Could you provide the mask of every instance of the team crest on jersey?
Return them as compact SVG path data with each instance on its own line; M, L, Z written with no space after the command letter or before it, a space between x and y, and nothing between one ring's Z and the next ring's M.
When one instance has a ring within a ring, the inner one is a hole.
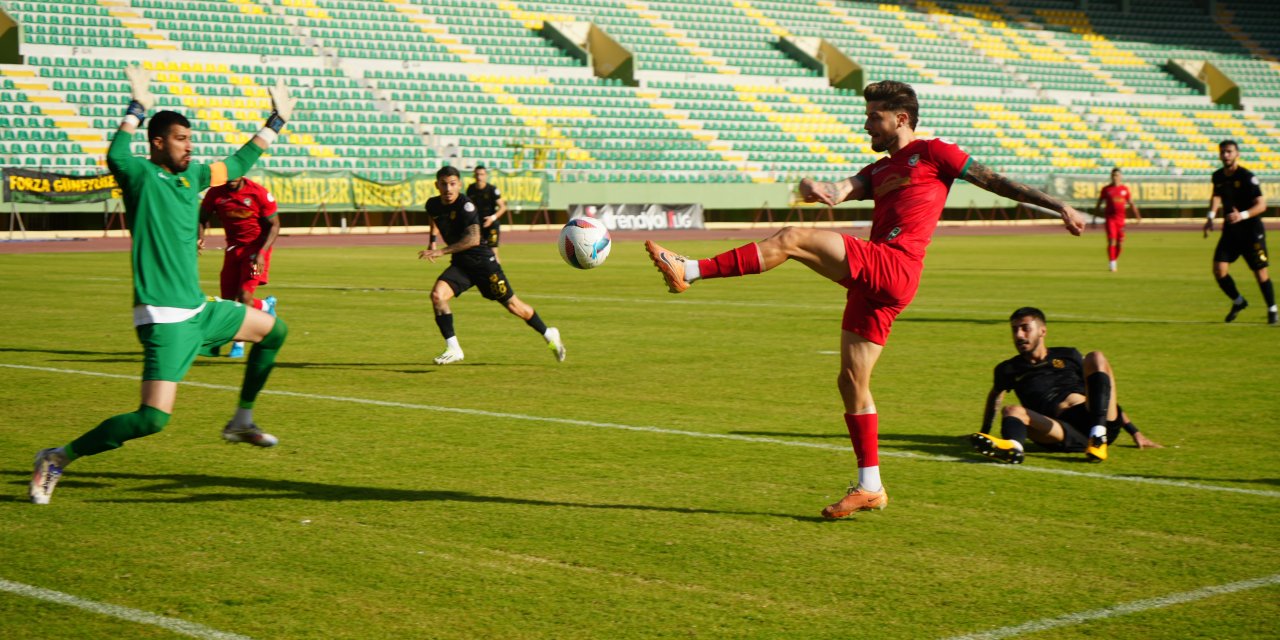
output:
M908 166L912 167L916 166L919 160L919 153L911 155L907 162Z
M1057 369L1061 369L1065 368L1065 364L1063 360L1056 358L1052 360L1052 366Z
M245 197L243 200L244 205L246 206L250 206L251 204L251 200L249 197Z
M185 176L178 176L178 182L182 187L186 188L190 187L190 183Z

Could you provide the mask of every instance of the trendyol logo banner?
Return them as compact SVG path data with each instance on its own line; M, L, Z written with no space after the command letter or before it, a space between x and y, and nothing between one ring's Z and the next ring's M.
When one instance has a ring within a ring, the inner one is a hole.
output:
M591 217L600 220L610 231L623 230L699 229L705 228L702 204L683 204L679 205L657 204L615 204L589 205L575 204L568 207L569 218Z

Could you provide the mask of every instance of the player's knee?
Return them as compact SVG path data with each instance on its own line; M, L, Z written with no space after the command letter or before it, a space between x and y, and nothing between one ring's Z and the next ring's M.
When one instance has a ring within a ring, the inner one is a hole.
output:
M277 317L271 329L258 344L263 348L272 349L278 349L282 347L288 335L288 327L284 320Z
M1011 417L1025 422L1029 420L1029 416L1024 407L1017 405L1012 405L1001 408L1002 417Z
M437 307L446 303L450 297L448 291L438 288L436 288L431 291L430 297L432 304Z
M1084 356L1084 365L1092 370L1099 371L1108 369L1109 365L1105 355L1100 351L1092 351Z
M153 407L142 405L136 413L138 416L137 426L141 436L153 435L162 431L169 421L170 415Z
M779 230L775 237L778 243L785 248L789 249L797 247L800 243L802 238L808 232L800 227L786 226Z

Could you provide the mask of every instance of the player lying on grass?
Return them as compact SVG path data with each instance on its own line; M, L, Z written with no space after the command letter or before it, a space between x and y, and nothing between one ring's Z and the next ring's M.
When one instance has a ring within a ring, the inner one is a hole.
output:
M999 175L976 162L955 145L938 139L917 139L918 103L914 90L907 84L884 80L865 87L866 113L865 127L874 151L890 153L852 177L833 183L803 180L798 188L805 201L834 205L847 200L875 199L873 222L869 241L825 229L787 227L761 242L748 244L709 259L691 260L647 241L646 248L672 293L682 292L699 279L758 274L793 259L848 290L841 335L841 367L837 383L844 405L844 418L858 464L858 480L843 498L822 510L823 517L842 518L857 511L884 508L888 501L878 469L878 413L869 387L872 371L885 345L893 321L913 299L919 284L926 248L935 229L953 181L961 178L996 194L1056 211L1069 232L1077 236L1085 229L1083 216L1059 200Z
M46 505L67 463L117 448L127 441L160 432L169 421L176 399L177 387L198 354L236 339L256 343L249 354L238 407L221 434L229 442L245 442L262 447L274 446L278 439L261 431L253 421L252 409L288 333L284 321L235 301L207 298L200 288L197 259L198 211L201 191L244 175L271 143L291 115L293 102L282 83L271 89L273 110L264 127L234 155L214 164L193 163L190 123L183 115L170 111L157 112L147 128L149 160L134 157L129 149L135 132L156 100L148 90L150 75L139 67L126 68L133 98L108 150L107 164L122 190L132 234L133 316L136 334L143 347L141 403L136 411L111 417L65 446L39 451L29 489L32 502Z
M1139 448L1162 448L1136 428L1118 404L1114 373L1108 360L1099 350L1083 355L1073 347L1046 347L1047 328L1044 314L1038 308L1022 307L1009 317L1014 345L1019 355L1002 362L995 368L993 386L988 395L980 432L970 435L972 446L983 455L1014 464L1022 464L1026 440L1030 440L1048 451L1085 453L1089 462L1101 462L1107 458L1107 443L1113 443L1121 427L1130 434ZM1006 390L1014 389L1022 405L1001 406ZM994 417L998 409L1002 415L1000 438L989 436Z

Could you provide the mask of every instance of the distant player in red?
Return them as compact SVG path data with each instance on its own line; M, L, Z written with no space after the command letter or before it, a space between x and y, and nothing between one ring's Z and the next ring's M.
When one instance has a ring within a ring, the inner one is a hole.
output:
M697 279L747 275L770 270L792 258L848 290L842 325L839 388L845 407L844 417L858 463L858 481L842 499L822 509L825 518L841 518L858 511L884 508L888 502L878 469L878 417L869 386L872 370L887 340L893 320L913 298L919 285L924 256L954 180L960 178L1004 197L1057 211L1071 234L1079 235L1084 229L1083 217L1074 209L1041 192L998 175L973 160L957 146L941 140L917 140L918 103L915 92L908 84L883 80L865 87L867 130L873 150L890 154L847 179L832 184L804 179L798 187L804 200L834 205L847 200L873 198L875 203L870 241L824 229L787 227L762 242L748 244L706 260L691 260L671 252L650 241L645 246L672 293L683 292Z
M217 215L226 234L226 248L221 276L221 298L233 300L274 315L277 300L273 295L261 300L254 297L258 287L267 284L271 253L281 225L277 213L277 204L273 196L262 186L247 178L240 178L209 189L204 196L200 210L199 245L202 249L210 215ZM243 342L234 342L229 357L241 357L244 353Z
M1105 219L1110 271L1116 271L1118 258L1121 252L1126 218L1126 207L1131 207L1136 223L1142 220L1139 210L1128 187L1122 184L1122 170L1117 166L1111 173L1111 184L1101 189L1094 211L1095 217L1105 202Z

